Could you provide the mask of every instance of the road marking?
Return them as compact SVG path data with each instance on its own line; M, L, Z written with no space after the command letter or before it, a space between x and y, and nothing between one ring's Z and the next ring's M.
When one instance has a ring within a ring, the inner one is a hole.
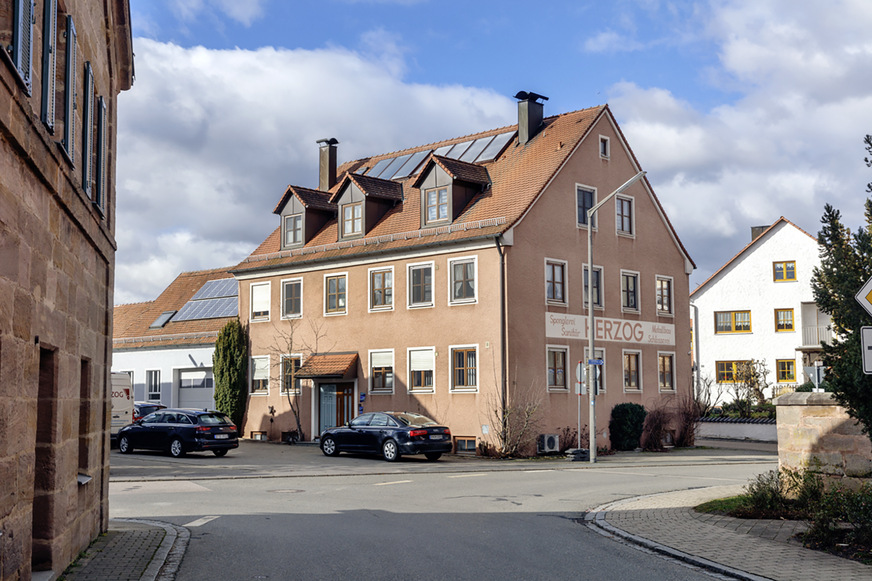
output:
M451 475L447 477L449 478L462 478L473 477L484 476L488 474L486 473L471 473L473 474L469 474Z
M206 516L188 523L182 526L189 527L198 527L206 524L214 520L219 518L219 516Z
M410 480L400 480L402 481L397 481L380 483L376 483L373 485L377 486L381 486L397 484L411 483L414 481Z
M552 469L539 469L535 470L526 470L522 472L529 473L540 473L553 472L556 470Z

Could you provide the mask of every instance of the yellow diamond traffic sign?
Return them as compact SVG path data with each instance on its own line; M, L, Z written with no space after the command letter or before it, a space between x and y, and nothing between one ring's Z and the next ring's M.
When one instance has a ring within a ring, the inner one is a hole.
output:
M863 286L855 296L855 298L860 305L872 316L872 278L870 278Z

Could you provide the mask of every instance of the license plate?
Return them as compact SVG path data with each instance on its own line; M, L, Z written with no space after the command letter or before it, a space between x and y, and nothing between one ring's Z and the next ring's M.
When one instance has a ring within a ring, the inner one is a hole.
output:
M444 439L444 435L438 434L434 434L436 435L431 435L430 434L429 439L434 440L440 440Z
M216 439L228 439L230 435L226 434L217 434L213 437Z

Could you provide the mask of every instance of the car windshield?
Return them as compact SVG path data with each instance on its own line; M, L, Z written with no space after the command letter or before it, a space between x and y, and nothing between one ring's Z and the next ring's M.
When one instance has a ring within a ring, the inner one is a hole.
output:
M210 413L206 414L202 414L198 416L198 423L205 425L209 425L228 424L232 423L226 415L218 413Z
M402 413L397 413L392 415L403 424L409 426L418 426L437 425L437 422L425 416L413 413Z

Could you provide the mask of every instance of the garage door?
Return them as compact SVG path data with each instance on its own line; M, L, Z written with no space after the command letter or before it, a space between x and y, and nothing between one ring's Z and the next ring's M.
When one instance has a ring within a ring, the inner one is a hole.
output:
M196 369L192 370L179 370L179 407L184 408L214 409L214 388L213 375L211 369Z

